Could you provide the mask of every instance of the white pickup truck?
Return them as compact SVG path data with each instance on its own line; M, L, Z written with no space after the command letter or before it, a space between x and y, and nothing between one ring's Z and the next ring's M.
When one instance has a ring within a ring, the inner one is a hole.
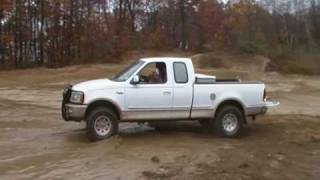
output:
M72 86L68 86L64 89L62 107L62 115L65 121L85 121L87 125L87 134L90 140L99 140L107 138L117 133L119 122L138 122L188 120L198 120L201 125L225 137L237 137L243 130L243 124L247 123L246 117L255 117L261 114L265 114L269 107L277 106L279 102L272 102L267 100L265 85L260 82L242 82L237 79L218 79L214 76L195 74L192 62L189 58L162 58L147 58L141 59L133 63L111 79L101 79L84 82Z

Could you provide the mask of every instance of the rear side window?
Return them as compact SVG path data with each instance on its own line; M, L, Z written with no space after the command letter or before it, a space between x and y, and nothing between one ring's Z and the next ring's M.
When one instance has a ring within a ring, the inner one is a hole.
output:
M188 74L186 64L182 62L174 62L173 66L174 70L174 74L175 82L178 83L187 83L188 81Z

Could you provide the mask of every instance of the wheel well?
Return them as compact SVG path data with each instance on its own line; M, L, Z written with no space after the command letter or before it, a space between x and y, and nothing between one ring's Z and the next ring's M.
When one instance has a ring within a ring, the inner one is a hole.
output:
M247 123L245 115L245 111L241 103L236 100L227 100L223 102L218 105L218 107L215 112L215 117L216 115L221 108L227 105L232 105L238 107L241 111L243 113L244 119L245 122L243 123Z
M97 101L96 101L90 104L89 105L86 111L85 115L85 119L86 119L90 112L94 109L98 107L106 107L113 111L115 113L116 113L118 119L120 120L121 116L120 111L117 106L110 102L111 101L103 100L99 100Z

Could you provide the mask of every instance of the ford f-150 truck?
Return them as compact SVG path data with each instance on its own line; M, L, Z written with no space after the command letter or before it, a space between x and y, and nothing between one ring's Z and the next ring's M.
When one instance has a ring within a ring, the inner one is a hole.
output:
M224 137L235 137L240 135L243 130L243 125L247 123L247 117L255 117L267 112L268 107L278 106L278 102L269 101L266 95L266 89L264 84L260 82L242 82L238 79L218 79L214 76L199 74L195 74L191 59L185 58L162 58L147 58L141 59L133 63L111 79L102 79L89 81L66 87L63 92L62 115L65 121L85 121L87 125L87 134L90 140L99 140L107 138L117 133L119 122L143 122L181 120L198 120L201 125Z

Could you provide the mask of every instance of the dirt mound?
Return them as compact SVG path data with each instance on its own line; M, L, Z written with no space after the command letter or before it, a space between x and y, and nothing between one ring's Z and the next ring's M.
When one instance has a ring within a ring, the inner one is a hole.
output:
M292 74L311 75L319 75L320 73L320 65L319 60L320 58L320 54L315 53L315 54L311 53L291 52L293 53L289 53L274 57L271 59L273 60L268 63L267 71L273 71L280 72L286 74Z
M232 70L237 71L260 72L265 72L268 65L271 62L270 59L264 56L256 55L244 55L234 54L218 53L210 52L212 53L208 53L198 54L191 57L196 68L204 69L211 68L223 68Z
M225 67L225 64L224 64L222 59L214 54L215 53L208 53L204 54L198 54L191 57L195 66L199 68L220 68Z

